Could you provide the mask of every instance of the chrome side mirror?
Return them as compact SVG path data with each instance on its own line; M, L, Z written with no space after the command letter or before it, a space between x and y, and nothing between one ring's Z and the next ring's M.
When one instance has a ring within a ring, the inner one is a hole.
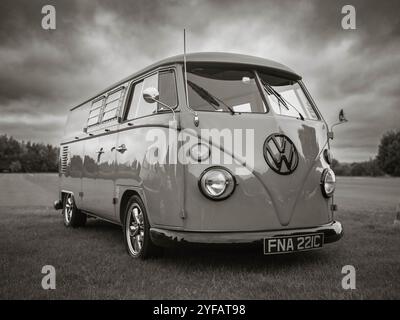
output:
M159 100L159 92L156 88L152 87L149 87L143 90L143 99L148 103L152 103L157 102L164 107L168 109L172 112L173 116L173 121L176 122L175 112L173 108L168 105L164 103Z
M159 97L159 93L157 89L153 87L147 87L143 92L143 99L148 103L153 103L157 101L158 101Z

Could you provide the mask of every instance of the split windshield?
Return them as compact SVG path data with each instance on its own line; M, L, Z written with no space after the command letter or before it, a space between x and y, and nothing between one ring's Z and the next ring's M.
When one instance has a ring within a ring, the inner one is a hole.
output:
M237 113L265 113L267 109L265 106L259 87L264 90L268 105L276 114L298 118L313 119L317 120L318 116L303 91L298 82L259 73L260 83L258 81L255 72L251 70L238 70L218 68L202 67L197 67L189 69L187 74L189 103L192 109L199 111L224 112Z
M318 116L312 105L298 82L260 73L260 78L264 92L268 100L268 103L275 113L281 115L295 117L302 117L306 119L319 120Z
M201 111L232 112L265 112L265 107L256 82L255 75L252 71L230 70L224 69L200 68L196 68L187 73L188 83L188 92L190 105L194 110Z

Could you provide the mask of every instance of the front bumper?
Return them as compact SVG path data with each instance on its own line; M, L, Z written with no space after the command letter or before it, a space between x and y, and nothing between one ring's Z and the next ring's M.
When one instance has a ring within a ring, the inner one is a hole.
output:
M315 227L296 229L275 230L269 231L241 232L195 232L183 231L169 230L157 228L151 228L150 233L152 241L157 245L162 246L169 246L180 243L214 244L248 244L262 242L264 238L305 234L316 233L324 233L324 243L329 243L337 241L343 236L343 229L341 223L337 221L333 221L333 222L323 225Z

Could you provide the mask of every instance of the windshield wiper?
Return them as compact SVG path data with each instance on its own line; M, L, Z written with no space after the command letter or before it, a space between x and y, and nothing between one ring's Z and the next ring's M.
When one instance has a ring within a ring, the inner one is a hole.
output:
M290 110L288 106L288 104L296 110L300 117L300 119L304 121L305 119L298 109L289 102L282 97L274 88L263 80L262 79L262 83L264 87L264 88L269 94L273 94L277 99L278 100L278 104L281 103L282 103L284 107L288 110Z
M219 102L223 104L230 112L232 115L236 112L229 106L220 99L209 92L203 88L192 82L188 80L187 82L190 87L202 98L217 110L218 110L217 107L221 107L220 106Z

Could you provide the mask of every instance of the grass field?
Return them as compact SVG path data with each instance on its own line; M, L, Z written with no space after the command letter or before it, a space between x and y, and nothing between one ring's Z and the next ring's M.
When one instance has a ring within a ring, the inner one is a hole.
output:
M370 178L339 178L336 196L339 210L336 216L345 226L345 235L341 241L327 246L323 250L280 256L263 256L257 248L237 249L169 249L163 258L144 261L133 260L125 253L121 228L98 220L89 220L86 228L72 230L64 228L60 214L52 209L51 203L57 196L57 175L45 174L2 174L0 178L0 299L93 299L97 298L114 299L272 299L400 299L400 227L393 227L396 205L400 200L400 179ZM57 272L57 289L45 291L41 287L41 269L43 265L53 265ZM341 286L341 268L349 264L357 268L356 290L343 290Z

